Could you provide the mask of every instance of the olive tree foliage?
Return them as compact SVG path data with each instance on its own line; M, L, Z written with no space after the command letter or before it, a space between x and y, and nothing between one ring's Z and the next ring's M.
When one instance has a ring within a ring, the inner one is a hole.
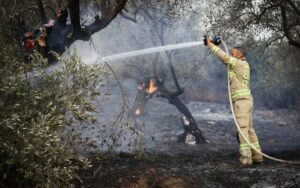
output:
M61 133L64 128L74 122L92 121L94 118L86 113L95 110L92 104L92 100L98 93L95 86L101 83L102 67L98 65L91 66L83 65L78 57L74 56L68 60L60 59L61 64L61 68L47 73L42 66L47 62L38 56L30 65L23 65L13 69L13 72L9 68L9 64L1 69L0 96L1 97L0 106L1 113L0 118L1 125L0 138L0 157L1 161L0 170L3 175L1 183L13 182L22 184L29 181L34 185L40 187L59 187L66 186L70 179L76 178L76 171L79 167L74 161L83 160L75 154L72 147L67 143L61 142ZM1 52L6 51L3 48Z
M65 142L73 138L67 131L71 129L69 126L90 122L95 123L96 118L91 115L95 110L93 103L94 98L99 95L98 87L102 81L103 73L107 74L102 65L85 65L75 54L68 59L63 59L56 55L60 67L51 71L47 71L47 60L42 58L38 53L33 53L32 62L24 63L20 49L20 40L19 36L23 34L19 27L25 19L29 27L38 28L44 22L38 5L42 2L47 19L55 14L55 9L60 7L67 6L68 1L11 1L6 1L0 1L1 6L0 35L0 108L1 112L0 117L0 158L1 162L0 167L0 187L4 186L15 187L21 186L40 187L67 187L71 179L77 178L76 171L80 168L89 166L88 160L79 156L73 148L74 143ZM119 6L112 16L107 20L98 17L90 26L93 31L106 27L118 12ZM111 1L106 1L107 15L111 15L108 9L114 7ZM122 111L115 122L118 123L126 117ZM76 142L79 138L74 138ZM91 143L87 143L88 148ZM96 1L100 3L105 1Z
M28 26L32 29L36 29L46 22L51 18L55 19L57 15L57 11L67 5L64 0L50 0L46 1L40 0L36 0L32 1L28 0L21 1L13 0L12 1L8 0L0 0L1 9L0 13L3 20L1 22L6 25L7 29L15 30L15 31L19 29L17 23L19 21L25 21Z
M300 66L298 66L299 53L297 49L286 43L281 44L282 48L278 48L277 46L271 46L261 55L262 48L255 48L248 51L249 54L247 59L250 63L251 69L251 86L255 100L259 104L271 108L300 108L300 97L299 99L300 88L298 87L300 80L299 74L300 72Z
M215 33L219 33L226 37L229 35L234 35L235 39L238 35L242 37L249 36L255 36L256 41L263 41L268 46L274 43L288 42L291 45L300 49L300 2L296 0L245 0L241 1L237 0L227 0L223 1L219 0L208 1L210 9L208 16L210 19L210 25Z
M26 0L22 1L12 0L1 0L0 3L1 7L0 12L1 18L4 18L3 24L9 32L6 32L7 37L15 40L20 43L20 39L26 31L33 31L47 23L50 19L54 19L56 21L53 27L53 32L47 36L47 47L59 53L63 53L65 51L65 47L69 47L75 40L90 40L91 35L101 30L111 23L111 22L122 10L126 4L127 0L118 0L114 1L106 0L94 0L90 1L82 0L36 0L32 1ZM89 17L88 21L85 17Z
M58 58L61 64L59 69L49 72L45 68L48 62L36 53L31 63L25 64L20 57L19 44L12 35L11 29L15 28L15 21L13 13L17 8L19 13L31 3L31 1L1 1L0 40L0 112L0 171L1 175L0 180L0 187L16 187L24 185L32 187L66 187L70 180L76 177L76 170L80 167L89 165L87 161L74 153L73 149L61 141L61 131L72 122L77 122L92 121L94 118L86 113L94 110L92 102L93 97L99 94L96 87L101 81L100 77L104 71L100 65L91 66L87 66L81 63L80 59L75 56L67 60Z
M257 102L261 105L273 108L284 108L294 106L299 107L299 91L298 87L299 79L299 64L297 60L299 58L300 38L300 8L300 2L295 0L246 0L244 1L230 0L221 1L219 0L208 1L209 9L207 9L208 27L214 34L220 34L223 39L231 45L244 46L247 51L247 59L250 63L252 72L251 77L252 82L253 94Z
M22 65L11 70L10 63L0 69L1 73L0 94L1 98L0 107L1 113L0 118L1 122L0 141L0 155L1 161L0 171L6 178L1 181L15 181L19 183L27 179L35 185L40 186L60 187L76 176L75 170L79 167L74 164L74 160L82 159L76 155L71 147L66 147L66 143L61 143L60 132L66 126L75 121L90 121L94 118L85 113L89 111L95 111L91 102L92 98L98 94L95 86L99 84L102 73L102 67L97 65L93 66L89 66L83 65L78 57L74 56L69 60L60 59L62 68L49 73L45 72L41 65L47 62L39 57L29 65ZM34 75L29 76L28 70L34 70ZM3 48L1 52L6 51Z

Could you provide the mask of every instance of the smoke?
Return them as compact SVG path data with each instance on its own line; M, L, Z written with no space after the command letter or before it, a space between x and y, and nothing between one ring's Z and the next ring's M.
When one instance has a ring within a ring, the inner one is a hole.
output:
M77 125L75 130L81 133L83 138L89 138L97 148L103 151L108 150L112 148L119 151L130 151L132 144L138 141L145 144L145 148L155 148L160 140L175 141L178 134L182 131L180 119L173 118L180 114L173 105L168 105L168 101L157 99L151 99L146 106L147 116L145 119L140 119L138 123L139 127L134 127L132 122L125 124L114 124L114 121L118 116L124 102L120 94L125 91L126 99L126 103L131 107L137 91L138 80L141 75L138 70L127 65L138 66L144 75L149 74L153 74L153 62L157 55L159 56L158 60L162 63L161 69L166 71L168 57L162 52L132 58L116 60L109 62L111 66L121 82L122 91L116 80L110 75L102 80L108 81L103 87L99 87L99 90L102 94L95 103L97 107L97 124L88 127ZM93 35L91 40L86 42L82 41L76 41L70 47L69 51L63 55L67 57L74 49L81 58L83 62L89 64L98 57L103 57L130 51L137 50L170 44L178 43L199 41L204 33L198 34L198 20L191 21L187 18L184 20L176 20L169 19L170 23L166 25L162 23L163 20L156 19L164 15L149 9L150 14L156 18L152 21L145 11L139 11L136 17L136 23L119 16L104 29ZM199 61L200 55L205 48L201 47L181 49L172 51L172 60L178 74L178 77L181 81L185 74L188 74ZM87 19L87 23L92 22L93 10L86 7L84 19ZM172 118L164 116L158 111L152 111L156 108L161 109L161 104L165 104L165 111L172 114ZM171 89L174 85L173 80L168 77L167 84ZM183 71L181 67L186 67L186 61L191 62L188 69ZM139 134L131 131L132 126ZM163 125L159 128L157 126L161 121ZM154 117L155 121L151 121L151 116ZM159 132L166 132L160 135L156 133ZM147 121L147 126L142 125ZM172 136L165 136L170 133ZM169 72L166 76L170 76ZM193 32L188 31L193 29Z
M105 28L92 36L91 41L77 41L72 44L70 51L76 50L83 62L89 64L99 57L103 57L121 53L164 45L189 42L201 41L206 31L207 20L201 14L207 6L196 1L191 6L194 11L187 9L188 13L180 19L171 17L164 19L158 19L168 15L163 12L145 9L148 7L143 7L147 12L140 10L136 16L136 23L126 19L120 15L115 19ZM221 103L228 103L227 80L226 68L216 57L212 56L208 49L201 45L191 48L173 50L168 52L181 85L185 87L185 91L182 97L187 102L195 101ZM171 140L175 138L182 130L180 120L173 117L179 117L177 110L163 99L156 98L150 100L146 106L147 115L144 119L147 124L139 127L140 133L145 133L137 136L127 129L120 134L117 144L120 151L128 151L130 143L135 139L144 139L145 145L148 147L156 148L158 140L153 139L153 135L161 131L160 139L167 139L163 132L167 130L172 133ZM137 86L142 74L143 75L153 74L153 62L158 55L157 61L161 62L160 71L167 74L166 85L171 91L175 87L168 66L169 59L164 51L162 52L124 59L114 60L109 63L120 80L127 99L128 106L132 106L137 90ZM112 144L113 138L109 137L116 132L120 131L120 127L112 127L113 122L122 106L121 93L120 87L114 78L109 77L106 85L99 88L102 94L96 101L98 112L98 124L96 128L99 131L91 134L91 130L84 130L83 133L86 137L93 137L98 148L105 151L109 148L107 143ZM277 87L276 82L268 82L273 86L266 88L266 83L262 81L263 74L261 72L268 69L263 63L258 67L257 62L261 58L249 58L249 61L253 61L252 80L252 90L257 104L267 106L282 106L277 102L273 102L269 95L263 95L261 91L272 93L282 93L290 97L287 88L281 87ZM87 23L92 22L95 10L87 5L85 12ZM298 100L297 95L293 95L295 99L288 98L292 103ZM166 112L170 112L171 116L161 114L161 109ZM191 71L198 68L193 75L189 78ZM136 69L128 65L133 65L139 67ZM271 54L264 54L264 56L271 56ZM250 51L249 56L254 55ZM162 126L156 126L161 122ZM263 102L267 100L269 104ZM151 121L152 117L156 121ZM165 21L169 21L166 25ZM234 46L232 42L230 46Z
M103 57L121 53L164 45L187 42L197 41L201 41L203 36L209 27L209 22L205 15L205 11L209 8L205 1L187 1L183 3L190 8L182 9L181 17L175 16L171 16L158 7L154 7L142 5L136 16L136 23L119 15L109 26L92 36L92 42L86 42L78 41L74 43L71 48L75 48L82 58L83 61L87 63L93 62L98 56ZM218 60L210 54L209 50L202 46L191 48L170 51L172 58L178 77L182 84L186 85L185 96L186 100L193 100L217 102L227 102L220 93L226 93L226 68L220 64ZM277 87L278 83L270 82L271 86L261 85L261 76L254 73L259 73L259 69L267 69L268 64L257 66L257 63L261 58L270 59L275 53L262 54L262 57L256 57L258 53L246 46L246 50L250 52L247 58L251 66L253 75L252 74L251 86L258 105L262 106L283 107L287 107L297 103L298 100L295 94L291 96L290 88L282 87ZM152 63L158 53L152 54L113 61L111 65L118 74L123 76L135 78L137 77L136 69L129 68L127 64L133 64L138 66L149 74L152 70ZM286 103L284 99L280 100L264 102L267 95L259 92L266 87L270 88L267 92L272 92L279 93L285 96L290 96L286 106L280 103ZM95 14L100 14L98 10L94 9L91 2L84 6L83 19L88 23L92 22ZM192 76L187 84L185 79L190 71L199 64L205 64ZM168 60L163 52L159 54L159 61L163 63L162 69L168 69L166 64ZM237 42L246 44L248 40L242 41L234 41L227 33L228 39L224 38L225 41L230 41L229 46L235 46ZM172 80L170 76L168 85L172 87ZM203 91L209 91L206 95ZM199 92L195 89L199 87Z

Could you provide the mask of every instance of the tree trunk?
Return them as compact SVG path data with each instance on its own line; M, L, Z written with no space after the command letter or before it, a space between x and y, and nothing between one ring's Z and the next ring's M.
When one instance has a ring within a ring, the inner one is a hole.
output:
M106 27L122 10L125 7L127 0L115 0L115 3L113 4L109 2L105 1L102 1L101 6L101 13L102 13L101 17L97 16L95 18L95 22L88 26L87 27L88 32L91 34L92 34Z
M174 105L183 116L182 117L183 122L184 132L183 134L179 136L179 142L185 142L186 138L186 137L188 134L189 133L193 135L196 139L196 143L198 144L202 143L206 143L206 139L204 137L202 132L198 127L191 113L185 104L177 97L169 97L171 98L166 98L168 99L170 104Z
M146 91L145 92L145 88L144 90L141 85L138 87L138 91L134 102L133 108L133 112L136 117L140 116L144 114L145 105L147 101L147 95L148 95Z
M47 23L47 19L45 11L42 0L37 0L37 4L39 11L42 23L45 24Z
M68 6L70 14L70 18L73 29L73 36L79 36L81 32L80 17L80 1L78 0L68 0Z
M104 28L118 15L124 7L127 1L128 0L115 0L114 2L110 2L107 0L102 0L102 2L106 2L106 6L100 7L101 11L101 18L98 14L95 18L95 22L87 26L83 29L81 28L80 11L80 0L68 0L68 7L70 15L71 23L71 28L66 23L67 18L68 14L66 10L67 9L63 9L62 14L56 21L57 21L53 28L53 31L50 37L51 39L49 42L51 50L53 50L59 53L64 53L65 47L69 47L74 41L79 40L89 40L91 35L99 31ZM70 33L72 33L72 37L68 37Z
M188 108L178 97L182 92L182 91L173 93L169 91L160 83L161 84L157 84L159 96L168 99L169 103L175 106L182 115L182 120L184 131L184 133L178 137L178 141L184 143L188 134L192 134L195 138L195 140L197 144L206 143L206 140L203 135L201 130L198 127L196 122ZM144 113L145 103L146 105L147 100L151 98L154 94L149 94L145 91L148 87L148 83L150 79L148 80L144 80L143 87L139 85L138 90L137 96L136 96L133 108L133 112L138 118L138 116L142 116ZM155 82L159 83L158 81Z

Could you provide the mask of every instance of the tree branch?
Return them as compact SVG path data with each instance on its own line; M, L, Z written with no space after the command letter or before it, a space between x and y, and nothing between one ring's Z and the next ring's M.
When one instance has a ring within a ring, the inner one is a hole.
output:
M79 0L68 0L68 7L69 7L71 23L73 27L73 36L77 36L81 33L80 16L80 4Z
M289 3L290 5L299 16L300 16L300 8L296 6L296 4L291 0L286 0L288 1L288 5Z
M88 26L86 28L90 34L92 34L106 27L118 14L124 8L127 1L128 0L116 0L116 1L115 5L107 5L105 6L104 2L101 6L102 12L101 10L102 15L101 18L98 16L95 17L95 22Z
M137 23L136 16L137 15L132 15L135 17L132 17L128 15L122 10L120 13L120 14L122 17L135 23Z
M37 0L36 2L38 7L42 23L45 24L47 23L47 19L43 4L42 0Z
M285 7L282 5L279 7L281 8L282 22L283 32L284 30L285 35L287 38L289 43L294 46L298 48L300 48L300 42L295 40L291 33L290 32L288 25L288 23L286 11Z
M271 45L273 45L271 44L278 40L282 39L286 36L284 35L281 36L275 37L275 38L271 40L266 43L266 48L267 48Z
M47 8L52 12L54 17L52 18L55 18L57 13L55 9L49 5L45 5L45 8Z
M126 66L129 66L133 68L137 69L140 75L143 79L147 76L144 75L144 73L139 66L129 64Z

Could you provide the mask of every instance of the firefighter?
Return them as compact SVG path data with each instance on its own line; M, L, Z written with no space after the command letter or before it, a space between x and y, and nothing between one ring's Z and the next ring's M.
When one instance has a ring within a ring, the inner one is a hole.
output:
M228 71L230 82L231 98L233 102L233 106L236 118L238 122L240 128L243 134L250 143L259 151L261 150L258 139L253 126L253 122L252 118L253 114L253 100L250 89L249 85L250 77L250 68L245 58L245 52L242 48L238 47L234 47L231 51L231 56L226 53L221 49L217 46L221 43L220 37L215 37L211 38L206 35L204 39L204 44L220 59L222 63L229 67L229 73ZM241 135L240 132L238 136L240 145L239 147L240 157L240 163L243 165L250 165L253 163L263 163L263 156L259 153L252 149L250 147Z

